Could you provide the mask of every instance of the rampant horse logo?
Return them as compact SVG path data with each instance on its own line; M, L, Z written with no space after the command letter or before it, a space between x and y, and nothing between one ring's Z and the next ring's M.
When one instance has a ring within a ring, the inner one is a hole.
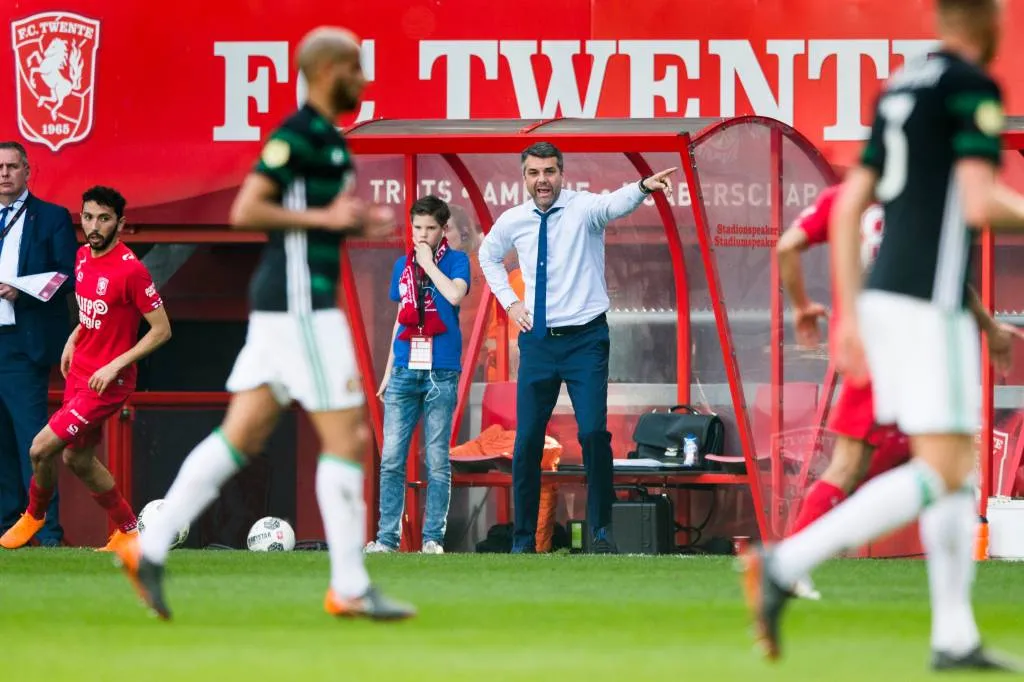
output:
M55 152L66 144L82 140L92 131L96 56L99 44L100 22L77 14L62 12L47 12L12 22L12 43L15 54L19 129L26 140L46 145Z

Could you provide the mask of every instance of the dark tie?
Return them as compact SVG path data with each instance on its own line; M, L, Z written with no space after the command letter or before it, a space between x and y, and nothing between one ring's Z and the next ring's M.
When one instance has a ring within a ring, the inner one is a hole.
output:
M547 223L549 216L560 210L561 206L549 209L546 213L538 209L534 209L541 219L538 240L536 272L535 297L533 315L533 333L539 337L546 336L547 328L546 305L547 270Z
M4 231L6 226L7 217L13 206L7 206L0 209L0 249L2 249L3 242L6 235Z

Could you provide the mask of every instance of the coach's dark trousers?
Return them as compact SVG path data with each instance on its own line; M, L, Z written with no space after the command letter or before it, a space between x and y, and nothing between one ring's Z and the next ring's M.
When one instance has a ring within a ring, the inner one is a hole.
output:
M592 532L610 525L613 499L611 436L607 429L607 406L609 343L609 330L602 317L600 324L570 334L539 336L532 332L521 333L518 338L520 357L517 390L517 425L513 459L514 526L513 552L534 551L539 505L543 446L546 428L564 380L575 412L588 482L588 523Z
M0 329L0 532L6 532L26 510L28 503L28 490L32 472L28 452L33 439L45 425L48 417L47 398L49 368L32 362L22 350L22 342L15 329ZM63 535L58 518L59 500L56 492L46 514L46 523L35 538L45 545L60 543Z

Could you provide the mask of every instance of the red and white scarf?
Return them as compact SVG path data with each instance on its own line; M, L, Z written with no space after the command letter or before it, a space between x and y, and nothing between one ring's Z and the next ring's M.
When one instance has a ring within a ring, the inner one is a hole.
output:
M413 336L435 336L445 333L447 329L438 313L434 297L434 288L426 286L427 280L426 274L416 261L414 247L408 255L406 265L399 279L400 306L398 320L405 328L398 338L404 340L409 340ZM434 264L439 263L448 250L447 238L443 238L434 254ZM422 286L423 313L421 321L417 292Z

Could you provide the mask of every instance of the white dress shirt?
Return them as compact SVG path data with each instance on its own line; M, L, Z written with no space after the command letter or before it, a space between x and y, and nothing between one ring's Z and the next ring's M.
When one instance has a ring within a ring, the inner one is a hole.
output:
M23 212L7 234L0 247L0 280L5 280L16 277L18 273L21 240L27 212ZM0 297L0 326L14 325L16 321L14 303ZM28 197L27 189L10 205L10 210L6 216L6 223L9 224L11 220L20 209ZM4 228L0 228L1 233Z
M562 189L552 207L562 207L548 218L546 323L548 327L574 326L587 323L608 310L609 304L605 274L605 227L610 221L629 214L637 208L646 196L635 182L609 194L599 194ZM503 212L484 239L478 253L479 263L490 288L504 309L519 299L510 285L503 259L511 248L516 248L525 286L525 306L534 318L535 289L540 216L535 212L536 206L532 199Z

